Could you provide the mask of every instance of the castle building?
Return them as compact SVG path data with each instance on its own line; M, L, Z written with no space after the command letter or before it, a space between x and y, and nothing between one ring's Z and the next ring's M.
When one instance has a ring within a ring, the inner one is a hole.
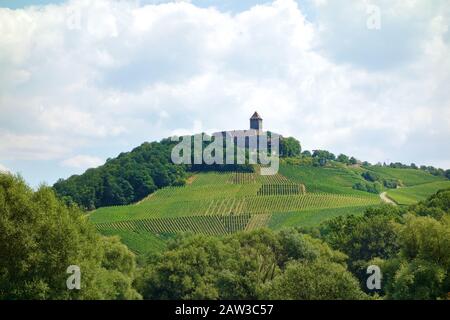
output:
M263 120L257 112L256 113L256 110L250 119L250 129L251 129L259 131L257 132L262 131L262 122Z
M237 139L239 137L243 137L258 136L262 134L263 134L262 127L262 122L263 120L260 115L256 112L254 112L254 113L250 119L250 128L246 130L239 130L223 131L222 133L223 137L229 136L233 139Z

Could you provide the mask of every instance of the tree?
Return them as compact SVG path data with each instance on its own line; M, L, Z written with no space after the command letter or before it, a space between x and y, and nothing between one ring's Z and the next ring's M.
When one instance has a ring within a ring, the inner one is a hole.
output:
M312 157L312 155L310 151L306 150L304 151L300 154L304 157Z
M371 182L380 181L380 177L377 173L369 171L366 171L361 174L364 179Z
M365 299L368 297L360 290L358 282L346 268L340 264L327 261L316 260L311 262L292 262L288 264L285 272L277 277L268 285L264 291L264 295L271 299L282 300L280 299L291 300L332 300L337 299L356 300Z
M299 157L301 153L301 147L300 142L296 139L292 137L287 137L289 138L281 138L280 141L280 156L285 157Z
M450 180L450 169L449 169L445 171L445 177Z
M363 216L358 217L351 215L338 217L325 222L320 227L320 232L321 236L331 247L344 253L349 256L349 269L364 283L366 276L365 269L371 260L378 257L384 259L395 257L399 250L398 237L396 226L401 220L401 212L398 208L386 205L380 208L375 208L367 209Z
M141 297L132 287L132 282L135 265L134 256L127 248L116 239L101 237L78 208L73 206L67 207L57 198L51 188L42 186L35 192L19 177L0 173L0 251L2 256L0 260L0 299L133 299ZM81 270L81 290L67 290L66 281L69 276L66 271L70 265L78 265Z
M314 150L312 156L318 158L320 158L328 160L335 160L335 158L336 158L334 154L328 151L324 150Z
M358 163L358 161L355 157L351 157L349 160L349 163L352 165L354 165Z
M325 166L329 160L335 160L336 158L334 154L325 150L314 150L312 156L314 159L314 165L317 166Z
M339 154L338 158L337 156L337 161L342 163L347 164L349 163L349 157L347 155L343 154Z
M450 275L448 271L450 267L450 221L447 215L439 221L430 217L422 217L409 214L406 218L405 224L401 228L399 232L400 247L401 247L399 256L391 260L378 262L385 271L385 277L387 298L394 299L445 299L450 291Z

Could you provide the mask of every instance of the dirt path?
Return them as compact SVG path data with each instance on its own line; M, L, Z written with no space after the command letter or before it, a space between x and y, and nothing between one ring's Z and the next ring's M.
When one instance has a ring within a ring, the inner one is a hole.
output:
M380 195L381 200L386 203L391 204L395 206L397 205L393 200L388 197L386 192L382 192Z

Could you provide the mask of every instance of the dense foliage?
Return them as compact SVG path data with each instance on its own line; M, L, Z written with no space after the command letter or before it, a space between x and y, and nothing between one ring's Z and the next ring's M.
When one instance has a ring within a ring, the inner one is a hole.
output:
M301 146L300 142L296 139L292 137L284 138L282 137L280 140L280 148L279 153L281 157L299 157L301 153Z
M321 238L335 249L345 253L349 256L349 268L360 280L364 285L365 273L365 268L371 264L379 265L383 273L383 280L382 293L389 299L445 299L450 291L450 189L440 191L426 200L403 210L390 206L367 210L364 216L358 217L352 215L333 219L323 224L320 230Z
M366 287L368 265L379 265L382 272L382 287L377 297L392 299L446 299L450 290L450 189L440 191L425 201L403 209L389 205L369 209L361 216L348 215L335 218L323 223L319 228L306 230L288 229L276 232L265 229L238 233L221 237L187 234L175 237L162 252L142 258L137 268L134 255L116 238L108 238L100 236L77 207L67 206L56 197L52 189L44 186L33 192L20 178L7 174L0 174L0 299L161 299L368 299L371 293ZM70 264L80 266L82 273L81 290L67 290L67 268Z
M135 256L116 238L108 238L100 236L77 208L65 206L49 187L41 187L35 193L20 178L6 174L0 174L0 299L136 299L141 297L131 286L135 270ZM81 275L81 290L68 290L66 284L68 276L67 268L72 265L80 266Z
M294 230L288 230L277 233L264 229L256 231L236 234L222 238L217 238L200 235L183 236L170 245L167 251L158 256L149 257L148 264L142 271L136 282L138 289L146 299L320 299L361 299L366 297L360 289L357 281L346 268L345 255L331 249L321 241L299 233Z
M367 192L372 193L379 194L382 190L382 185L378 182L371 183L369 182L358 182L353 185L353 189Z
M173 144L168 139L161 142L144 143L130 152L120 154L116 159L108 159L103 166L87 170L83 175L75 175L65 180L59 180L53 187L59 196L65 199L67 203L74 202L86 209L92 209L104 206L128 204L139 200L161 187L172 185L182 185L186 176L186 169L180 165L175 165L170 161L170 157Z

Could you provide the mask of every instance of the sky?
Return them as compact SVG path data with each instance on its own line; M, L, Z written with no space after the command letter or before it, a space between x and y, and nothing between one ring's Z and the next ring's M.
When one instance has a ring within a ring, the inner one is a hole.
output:
M450 168L450 2L446 0L357 0L197 1L78 0L64 1L0 0L0 170L19 173L34 187L42 183L52 184L58 179L81 173L139 145L145 141L153 141L174 135L248 128L250 116L256 111L263 117L265 129L299 139L304 150L323 149L346 154L372 162L399 162Z

